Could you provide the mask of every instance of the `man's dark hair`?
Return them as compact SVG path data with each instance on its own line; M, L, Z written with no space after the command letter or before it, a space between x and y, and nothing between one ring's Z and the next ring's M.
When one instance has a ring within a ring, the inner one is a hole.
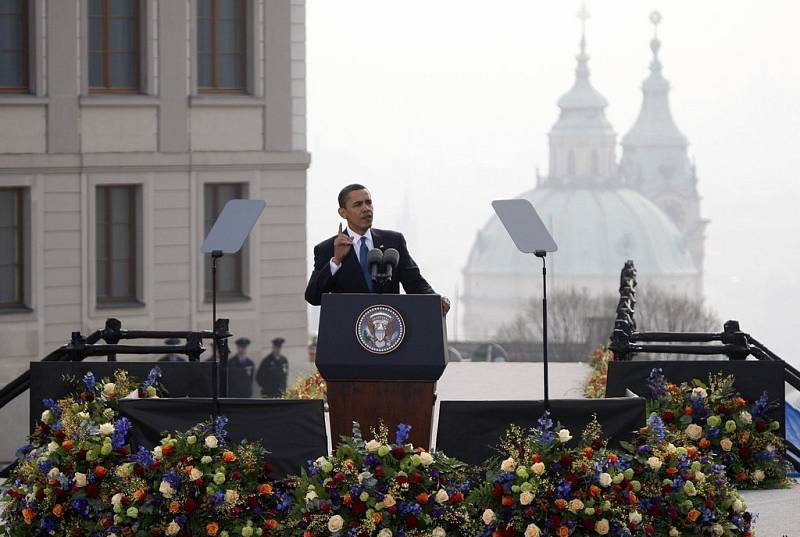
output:
M340 208L345 208L347 198L350 192L367 189L366 187L360 184L351 184L346 186L342 189L338 195L338 202Z

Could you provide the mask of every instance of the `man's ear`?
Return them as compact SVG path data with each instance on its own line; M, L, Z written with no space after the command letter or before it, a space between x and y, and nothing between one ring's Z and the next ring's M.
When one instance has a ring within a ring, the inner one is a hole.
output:
M341 218L346 219L345 213L345 209L340 207L339 209L338 207L338 214L339 214Z

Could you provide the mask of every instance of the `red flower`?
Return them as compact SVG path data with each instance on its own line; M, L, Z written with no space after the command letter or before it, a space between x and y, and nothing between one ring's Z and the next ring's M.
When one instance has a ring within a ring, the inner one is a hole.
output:
M412 476L412 482L416 484L418 484L422 482L424 478L422 474L418 472L415 472Z
M99 489L96 484L93 483L86 486L86 495L91 498L96 498L99 494Z
M398 460L402 459L404 457L405 453L405 449L402 447L397 447L393 449L392 449L391 453L394 458Z
M331 505L327 502L323 502L320 504L320 508L321 512L326 513L328 513L330 510Z
M231 478L235 480L237 480L241 478L241 473L238 471L233 471L231 474Z
M570 455L566 454L564 454L560 457L560 461L562 465L567 466L571 465L573 461L573 459Z
M189 498L191 499L187 499L184 503L184 509L187 513L191 513L198 509L199 505L197 501L193 499Z
M66 436L64 432L60 430L55 433L55 438L60 441L62 441L65 437Z
M379 465L375 468L374 473L377 478L382 478L385 476L385 472L383 467ZM342 473L342 478L343 480L344 476ZM341 472L338 473L341 474Z
M359 514L363 514L365 513L367 508L367 504L364 502L360 501L356 501L353 505L352 510L354 513Z
M503 492L502 488L499 484L495 484L492 490L492 497L497 498L501 496Z
M397 476L396 476L395 480L397 484L402 485L408 483L409 481L408 477L405 475L399 475Z
M583 526L587 531L591 531L594 529L595 523L594 519L590 518L586 518L583 522Z
M407 515L404 520L406 527L412 529L417 527L417 518L412 515Z
M144 471L144 469L140 464L139 466L138 464L134 466L133 471L134 475L139 476L143 475Z
M163 446L162 447L162 453L164 456L168 456L172 454L174 450L173 446L171 444L167 444Z
M95 466L94 472L95 476L99 479L101 479L107 475L107 470L104 466L100 465L99 464L96 468Z
M454 491L449 497L449 501L453 504L458 504L464 501L464 495L459 491Z
M750 448L746 446L741 446L738 451L740 458L745 459L745 460L750 458L752 454L752 452Z
M662 414L662 418L665 423L671 423L674 419L674 415L672 411L666 411Z

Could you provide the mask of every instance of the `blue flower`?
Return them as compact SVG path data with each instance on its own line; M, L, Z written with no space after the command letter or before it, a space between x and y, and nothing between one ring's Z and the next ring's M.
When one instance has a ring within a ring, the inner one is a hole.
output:
M225 428L229 420L226 416L218 416L215 420L214 424L215 434L219 440L223 441L227 436L227 432Z
M143 386L145 389L151 386L158 387L159 383L159 379L162 377L162 373L159 367L155 365L150 371L146 380L143 384Z
M648 424L651 432L658 441L663 441L665 437L664 429L664 425L662 419L658 415L654 414L649 417Z
M46 408L52 412L56 411L60 411L60 407L57 404L55 400L51 399L47 398L49 399L43 399L42 403Z
M405 444L408 438L409 433L411 429L411 425L405 424L400 422L397 427L396 437L395 442L396 444L401 445Z
M152 457L149 451L142 446L140 446L137 452L133 455L131 457L132 460L140 463L145 467L150 467L153 461Z
M83 380L87 391L94 392L96 384L96 380L92 372L87 372L84 377Z
M653 368L650 373L648 379L648 384L651 394L650 400L654 400L663 397L667 395L666 385L666 381L662 368Z
M553 423L549 411L545 411L543 415L538 419L536 428L540 441L547 447L551 446L554 440Z

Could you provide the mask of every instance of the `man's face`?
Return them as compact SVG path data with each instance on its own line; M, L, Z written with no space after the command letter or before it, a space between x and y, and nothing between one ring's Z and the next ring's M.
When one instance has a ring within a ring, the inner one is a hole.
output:
M373 208L371 196L367 189L363 189L350 192L347 196L344 208L339 208L338 210L341 217L347 220L349 226L352 230L362 234L372 226L373 216Z
M278 355L276 354L280 354L282 348L281 346L273 345L272 349L272 353Z
M316 347L309 347L308 350L308 361L313 363L315 361L316 353Z
M237 353L239 356L243 356L246 355L247 349L247 347L245 346L237 346Z

